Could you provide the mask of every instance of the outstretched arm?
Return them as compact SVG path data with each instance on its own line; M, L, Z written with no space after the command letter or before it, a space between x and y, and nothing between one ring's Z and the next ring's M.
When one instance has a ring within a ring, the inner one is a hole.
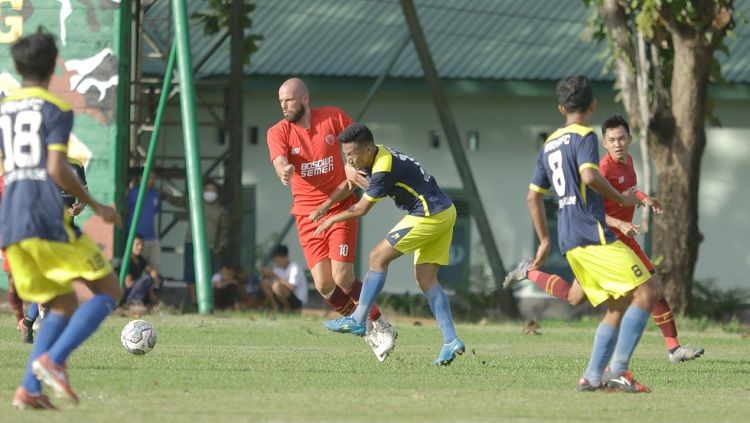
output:
M329 209L334 205L349 197L355 188L352 185L348 180L344 180L332 193L329 198L320 205L317 209L310 213L309 217L312 221L316 221L328 213Z
M363 197L354 205L345 211L339 213L324 221L315 231L314 236L317 236L329 228L335 223L351 219L355 219L365 215L373 207L375 203Z

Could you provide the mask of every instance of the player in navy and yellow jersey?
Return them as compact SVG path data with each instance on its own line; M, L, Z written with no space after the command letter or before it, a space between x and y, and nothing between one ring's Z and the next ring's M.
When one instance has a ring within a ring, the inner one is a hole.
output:
M427 173L416 160L394 149L374 143L372 132L363 124L355 123L346 128L338 137L348 164L369 175L369 184L363 196L356 204L324 221L314 233L319 235L336 223L364 216L378 201L391 196L397 207L409 213L370 252L369 271L364 281L359 303L355 311L350 315L326 322L326 327L336 332L365 335L367 312L384 286L388 267L391 262L404 254L414 252L415 272L418 286L428 297L429 304L443 333L444 341L441 351L433 364L446 366L465 350L464 344L456 335L448 299L437 278L439 267L448 264L449 252L456 215L456 210L450 198L438 185L434 177Z
M641 205L651 208L656 215L660 214L662 210L658 200L638 190L636 174L632 158L628 153L631 137L627 121L620 114L606 118L601 126L603 144L607 152L599 163L601 175L619 192L633 192ZM546 292L575 306L584 302L586 298L577 280L569 283L557 275L546 273L538 269L528 270L532 259L526 259L509 273L504 284L506 286L525 279L529 279ZM617 238L636 253L650 274L655 275L654 267L633 236L639 233L639 226L632 223L635 210L634 206L624 207L612 200L605 199L604 204L605 218L609 228ZM695 359L705 353L702 347L681 346L677 337L677 329L671 309L660 288L660 298L656 303L651 314L655 323L660 329L667 345L669 360L676 363ZM654 280L659 286L658 279Z
M91 335L114 308L121 295L117 280L110 266L95 244L71 225L71 218L66 210L59 190L63 189L90 206L105 221L120 224L120 218L115 210L94 200L82 186L67 160L67 144L73 122L71 106L46 91L54 70L57 53L54 39L46 33L39 32L19 39L10 48L16 69L23 79L22 87L10 93L0 104L0 147L5 187L0 206L0 238L14 275L17 293L25 300L40 303L49 303L50 311L41 326L36 338L21 386L16 390L12 402L14 407L25 409L45 409L54 408L48 397L42 394L40 379L59 395L77 404L78 398L70 386L65 367L67 357ZM73 287L73 283L87 283L94 296L79 307Z
M18 326L22 334L22 341L25 343L33 343L33 328L36 321L40 315L40 305L33 301L21 319ZM71 217L71 224L74 218L81 213L86 204L78 202L76 198L63 190L60 190L63 200L64 206ZM84 166L80 161L68 156L68 161L71 168L79 179L84 189L86 189L87 185ZM92 294L85 286L81 286L77 292L79 301L83 302L89 299ZM9 285L13 283L11 278L9 278ZM45 305L42 305L42 309L46 312ZM10 269L6 270L10 275Z
M540 242L536 256L529 268L537 269L544 263L549 252L550 243L543 203L543 195L552 188L558 199L558 234L560 252L565 255L586 295L594 306L606 302L607 311L596 332L593 351L588 367L576 386L580 391L596 390L604 386L628 392L649 392L648 388L638 383L628 367L630 358L641 336L658 296L658 291L646 267L634 252L615 237L606 224L603 197L628 207L634 206L638 201L631 193L619 193L598 172L599 159L597 138L592 128L586 126L596 106L590 82L586 77L578 75L560 81L557 86L558 109L566 118L565 125L549 136L540 152L526 201ZM609 361L609 371L604 371Z

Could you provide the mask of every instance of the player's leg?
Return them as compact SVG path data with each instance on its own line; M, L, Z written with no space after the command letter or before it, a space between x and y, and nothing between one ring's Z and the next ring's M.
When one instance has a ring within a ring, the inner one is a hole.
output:
M36 341L32 348L22 382L13 399L13 406L17 408L47 408L52 405L45 396L41 394L41 382L33 375L32 364L36 359L44 354L59 337L67 326L69 319L76 307L76 297L69 285L60 285L46 278L35 257L37 250L33 244L29 250L23 248L29 244L28 239L8 247L7 252L8 260L13 264L16 290L21 297L37 303L48 302L50 309L42 323L36 337Z
M663 294L663 290L659 280L655 273L655 268L638 243L632 238L626 237L623 241L628 247L632 249L641 260L651 274L655 285L658 289L658 299L651 313L652 318L661 331L668 351L668 358L675 363L694 359L703 355L704 349L699 347L682 347L678 339L678 334L675 320L671 308Z
M325 238L313 236L318 223L311 221L307 216L295 215L300 244L307 264L310 270L316 290L320 293L324 300L337 312L343 316L349 316L356 306L355 302L336 284L333 277L331 260L329 256L329 243Z
M527 279L531 281L548 294L564 301L568 301L568 295L571 288L571 284L559 276L553 274L549 274L537 269L530 270L529 267L532 263L532 259L524 259L513 269L506 275L503 284L504 289L509 287L520 281Z
M369 270L365 278L361 292L359 302L354 312L350 316L326 322L326 327L334 331L344 333L353 333L363 337L366 331L366 320L378 294L382 291L385 283L389 263L402 255L402 253L396 249L386 240L381 240L371 251L369 257Z
M607 306L607 310L595 333L594 341L590 360L586 369L583 375L579 380L576 387L577 391L595 391L603 388L602 377L605 368L612 356L618 337L620 321L632 298L630 297L622 297L617 299L609 298L606 302Z
M463 343L457 336L448 298L445 292L439 283L437 277L440 265L432 263L415 264L415 274L419 288L427 295L430 308L442 332L443 338L443 345L439 354L433 363L437 365L446 365L451 363L457 355L463 354L465 347Z
M57 394L66 398L75 403L79 400L70 386L64 365L69 355L96 331L102 322L115 308L122 295L118 281L110 265L102 255L98 247L87 236L83 235L69 243L39 242L37 257L44 260L42 268L47 278L54 276L61 281L66 281L69 286L86 283L93 296L76 309L65 328L46 353L33 362L34 373L44 382L55 390Z
M195 282L194 249L192 242L184 242L183 267L183 278L186 286L191 307L197 306L197 302Z

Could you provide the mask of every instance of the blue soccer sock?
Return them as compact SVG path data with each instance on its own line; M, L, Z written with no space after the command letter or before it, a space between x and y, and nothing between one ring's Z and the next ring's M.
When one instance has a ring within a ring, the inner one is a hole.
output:
M457 338L448 298L443 289L438 283L426 292L429 305L442 331L444 339L444 343L447 344L451 342Z
M25 318L31 322L34 322L39 316L39 305L36 303L31 303L31 304L25 315Z
M595 333L593 348L590 360L588 366L583 375L591 385L596 386L600 385L603 371L610 359L614 350L618 336L618 328L602 322L599 325Z
M357 323L362 324L366 322L369 313L377 297L383 289L388 271L381 271L369 270L364 280L361 291L357 307L351 316Z
M107 295L101 294L97 294L81 305L78 308L72 316L68 325L55 343L49 350L49 355L52 362L59 365L63 365L72 351L83 343L90 335L94 333L101 323L115 308L115 301Z
M47 352L63 332L68 324L69 319L59 314L49 312L41 325L33 346L22 382L22 386L29 392L35 394L41 392L41 385L32 372L32 364L38 357Z
M618 374L623 371L628 369L628 363L641 337L650 316L650 313L632 305L631 304L626 311L623 317L620 329L619 335L610 367L611 372Z

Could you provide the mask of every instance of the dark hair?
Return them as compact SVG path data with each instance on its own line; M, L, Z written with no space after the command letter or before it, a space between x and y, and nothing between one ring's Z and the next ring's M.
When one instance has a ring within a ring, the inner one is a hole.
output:
M221 266L221 269L225 269L230 270L236 273L238 271L238 267L233 264L234 263L228 262L227 263L223 263Z
M281 256L286 257L289 255L289 251L287 246L282 244L280 244L275 247L274 248L271 253L271 257L277 257Z
M144 236L142 234L138 233L137 232L134 238L135 239L141 239L139 240L144 241Z
M579 112L583 112L587 110L593 101L593 91L591 83L587 77L582 75L576 75L564 79L558 82L556 89L556 93L559 104L565 108L567 113Z
M361 144L374 144L374 138L370 129L362 123L353 123L342 131L339 135L338 138L341 143L348 143L355 142Z
M616 128L621 126L624 127L628 135L630 135L630 130L629 125L626 119L622 116L618 114L609 117L605 119L601 126L602 136L603 137L607 130Z
M37 33L18 39L11 47L11 52L16 68L24 79L42 82L50 77L54 71L58 50L53 36L47 33L40 27Z
M213 185L217 188L217 192L218 191L220 187L218 183L215 180L211 179L206 179L204 182L204 187L207 185Z

